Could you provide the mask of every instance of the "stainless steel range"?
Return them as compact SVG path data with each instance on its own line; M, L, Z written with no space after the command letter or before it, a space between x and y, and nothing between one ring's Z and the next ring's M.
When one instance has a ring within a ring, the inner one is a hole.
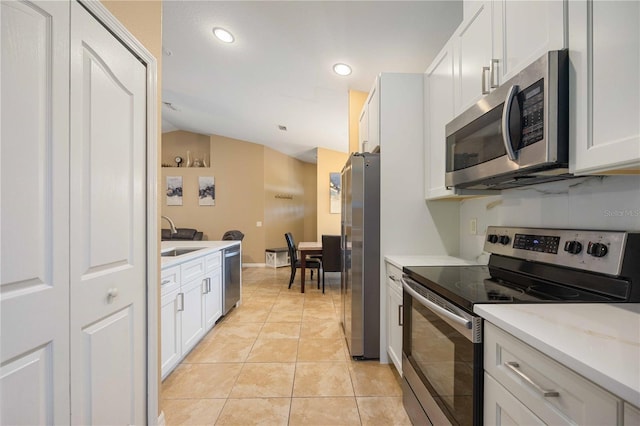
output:
M403 403L414 424L455 425L481 425L483 376L482 319L473 313L474 304L499 303L607 303L640 302L640 233L603 231L502 227L489 227L484 247L491 255L487 266L405 267L403 277L404 326L403 331Z

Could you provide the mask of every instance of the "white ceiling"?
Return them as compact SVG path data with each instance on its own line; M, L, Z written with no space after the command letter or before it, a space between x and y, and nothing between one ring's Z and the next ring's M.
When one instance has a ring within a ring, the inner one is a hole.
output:
M163 132L180 129L203 134L215 134L261 144L307 162L315 162L315 148L320 147L343 152L348 152L348 90L369 91L377 74L384 72L423 72L462 20L462 1L301 1L283 2L261 1L164 1L163 8L163 44L162 97L164 102L170 102L177 110L164 106L162 112ZM214 26L224 27L235 36L233 44L220 43L211 33ZM354 70L350 76L342 77L333 73L332 66L338 62L349 63ZM287 132L279 130L278 125L287 126Z

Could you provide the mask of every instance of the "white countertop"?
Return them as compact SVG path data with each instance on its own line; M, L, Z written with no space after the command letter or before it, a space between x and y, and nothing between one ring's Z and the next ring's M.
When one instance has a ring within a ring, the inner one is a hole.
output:
M168 251L174 249L195 248L204 249L208 249L208 251L216 251L236 245L240 245L240 241L202 241L195 240L191 241L161 241L161 252ZM163 269L171 266L177 263L181 263L190 259L202 256L206 252L200 250L177 256L161 257L161 268Z
M397 267L401 269L405 266L441 266L464 265L476 265L477 262L450 256L434 255L387 255L384 259Z
M612 393L640 408L640 303L627 303L625 304L497 304L475 305L473 310L487 320L537 349Z

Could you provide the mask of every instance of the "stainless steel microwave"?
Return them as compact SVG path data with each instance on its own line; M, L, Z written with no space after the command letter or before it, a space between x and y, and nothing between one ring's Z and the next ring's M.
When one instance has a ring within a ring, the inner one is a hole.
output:
M445 182L448 187L472 189L506 189L572 177L568 172L568 55L566 50L550 51L446 125L446 171Z

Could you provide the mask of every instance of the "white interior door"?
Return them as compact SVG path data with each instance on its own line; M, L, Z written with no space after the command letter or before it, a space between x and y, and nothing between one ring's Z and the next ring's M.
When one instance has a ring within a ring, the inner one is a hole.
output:
M0 425L28 424L33 425L69 423L69 293L68 156L68 134L69 4L62 2L24 2L2 1L0 5L1 25L1 157L1 194L0 317L1 331L0 356Z
M146 320L146 250L145 147L146 71L144 65L102 26L78 3L71 2L71 89L70 264L71 301L70 328L71 352L71 419L73 424L146 424Z

